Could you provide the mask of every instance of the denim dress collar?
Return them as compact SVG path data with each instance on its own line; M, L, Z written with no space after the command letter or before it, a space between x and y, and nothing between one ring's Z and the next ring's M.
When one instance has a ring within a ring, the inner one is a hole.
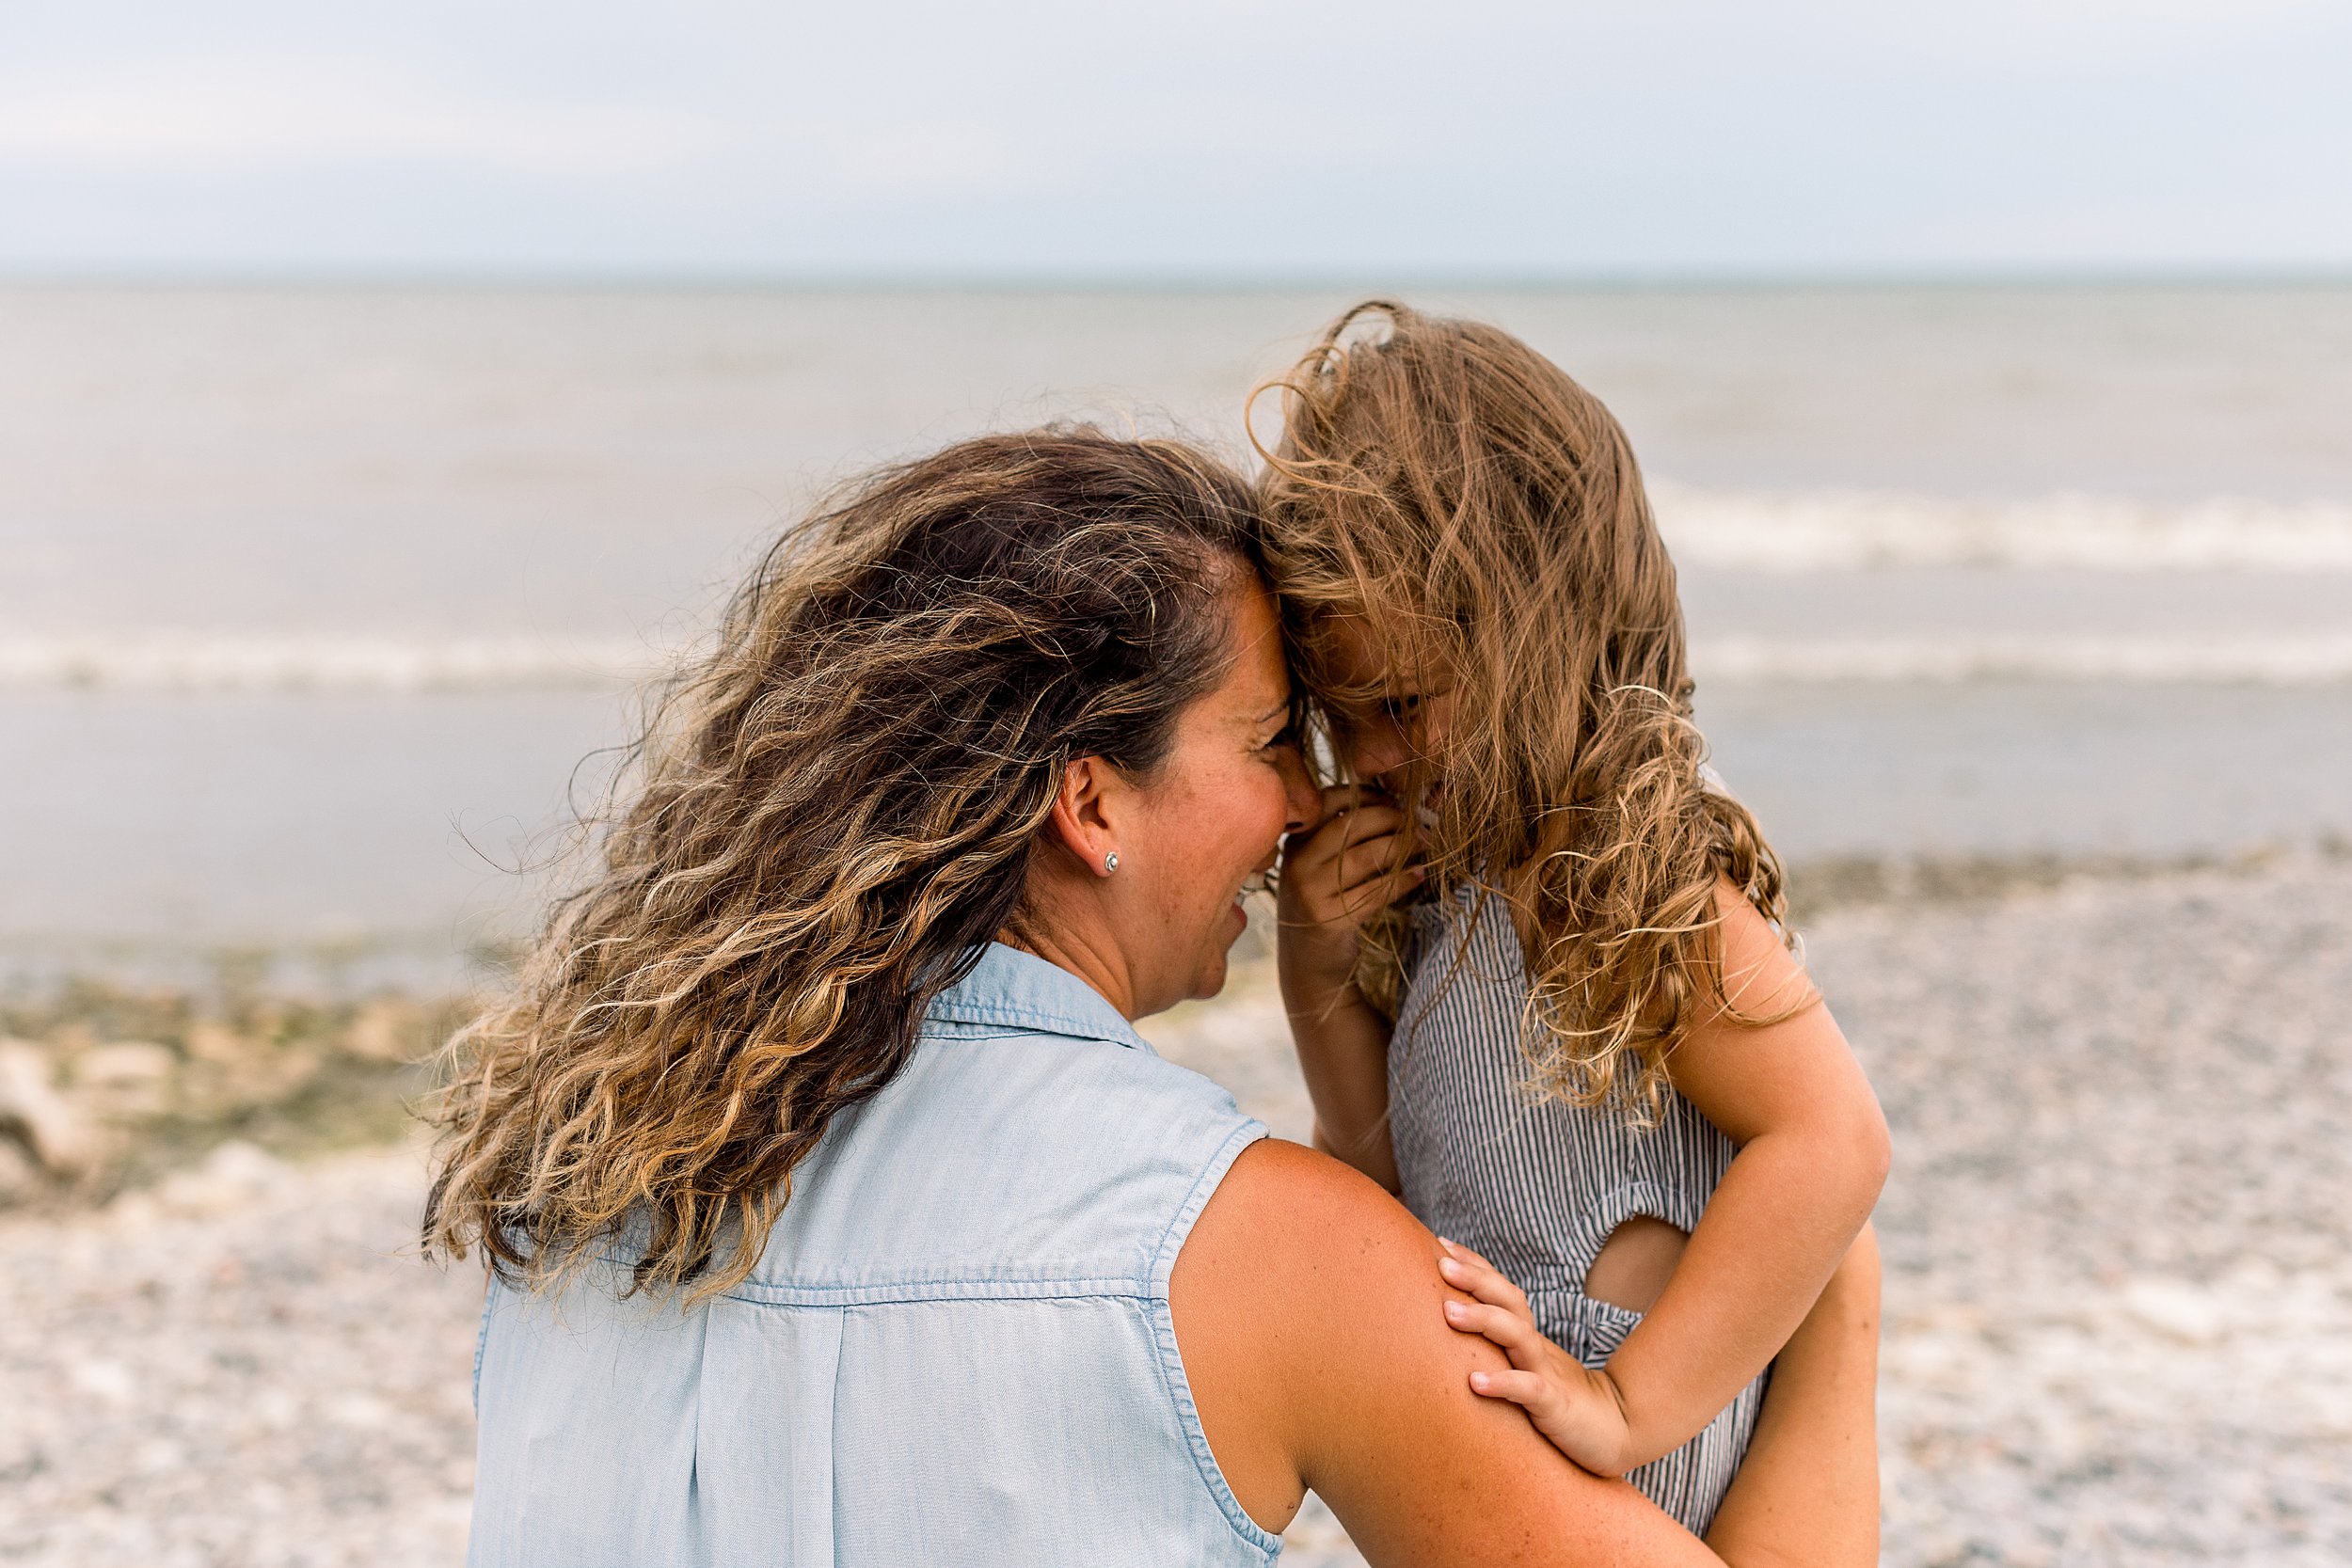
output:
M931 1004L921 1033L926 1039L994 1038L1027 1033L1103 1041L1154 1054L1150 1045L1105 998L1069 970L998 941L988 945L964 978L941 992Z

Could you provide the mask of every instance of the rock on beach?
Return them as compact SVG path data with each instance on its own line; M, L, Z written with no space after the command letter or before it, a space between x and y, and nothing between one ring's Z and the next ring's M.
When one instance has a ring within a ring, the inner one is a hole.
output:
M1878 1085L1898 1138L1897 1168L1878 1218L1889 1264L1882 1432L1890 1565L2339 1566L2352 1560L2352 864L2322 861L2246 873L2081 883L1994 899L1832 909L1806 931L1815 973ZM24 1210L0 1223L0 1560L63 1568L447 1564L462 1555L471 1454L469 1376L480 1279L420 1263L412 1245L422 1168L415 1144L293 1164L233 1142L186 1169L94 1210ZM1183 1010L1151 1026L1162 1049L1225 1080L1280 1132L1302 1132L1304 1104L1263 975L1243 974L1230 1001ZM1321 1568L1358 1561L1329 1516L1310 1507L1284 1561Z
M31 1041L0 1038L0 1147L13 1155L11 1196L31 1191L40 1171L69 1180L86 1170L94 1157L96 1134L84 1113L57 1090L46 1052Z

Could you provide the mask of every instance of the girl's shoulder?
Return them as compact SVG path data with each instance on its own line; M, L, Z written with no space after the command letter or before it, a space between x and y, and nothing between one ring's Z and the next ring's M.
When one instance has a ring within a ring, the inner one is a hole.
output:
M1717 921L1715 946L1724 997L1740 1013L1755 1017L1782 1015L1805 1008L1819 999L1788 928L1766 916L1726 879L1719 882L1716 895Z

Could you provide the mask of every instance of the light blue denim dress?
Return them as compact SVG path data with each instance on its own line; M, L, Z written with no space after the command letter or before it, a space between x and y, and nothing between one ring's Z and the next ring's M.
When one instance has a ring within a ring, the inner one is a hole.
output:
M1192 1402L1169 1316L1168 1275L1188 1231L1233 1160L1265 1132L1212 1082L1159 1058L1099 994L1054 964L993 944L967 978L934 1003L910 1066L888 1088L832 1127L803 1168L757 1269L742 1286L696 1309L613 1295L612 1275L588 1275L552 1298L491 1288L476 1371L479 1460L469 1561L484 1568L577 1568L757 1563L870 1568L1265 1564L1280 1547L1242 1511L1213 1461Z

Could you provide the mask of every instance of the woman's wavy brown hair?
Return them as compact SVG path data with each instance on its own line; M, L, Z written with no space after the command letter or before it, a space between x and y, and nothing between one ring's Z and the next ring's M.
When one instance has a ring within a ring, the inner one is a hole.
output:
M924 1010L1019 913L1032 854L1070 762L1090 754L1146 779L1166 760L1181 711L1226 674L1229 590L1260 570L1252 497L1244 480L1184 445L1068 429L971 440L861 483L778 541L730 604L712 651L659 694L585 886L557 904L513 994L452 1040L444 1086L427 1112L441 1135L422 1230L428 1251L459 1258L477 1244L501 1275L543 1286L627 1239L635 1290L689 1287L689 1301L727 1291L753 1269L801 1164L834 1118L882 1090L908 1061Z
M1347 312L1280 382L1284 428L1260 484L1269 564L1296 672L1335 739L1386 694L1339 678L1330 633L1343 621L1369 636L1390 671L1451 673L1455 702L1444 754L1407 766L1408 800L1442 773L1431 816L1415 821L1435 890L1479 885L1501 898L1521 937L1532 988L1524 1036L1534 1093L1590 1103L1615 1099L1638 1120L1657 1114L1672 1044L1701 1009L1726 1006L1716 943L1718 889L1725 879L1771 921L1783 918L1782 870L1749 811L1706 781L1675 575L1624 432L1599 401L1526 344L1500 329L1373 300ZM1403 915L1391 910L1369 930L1358 976L1365 996L1392 1014L1399 988Z

